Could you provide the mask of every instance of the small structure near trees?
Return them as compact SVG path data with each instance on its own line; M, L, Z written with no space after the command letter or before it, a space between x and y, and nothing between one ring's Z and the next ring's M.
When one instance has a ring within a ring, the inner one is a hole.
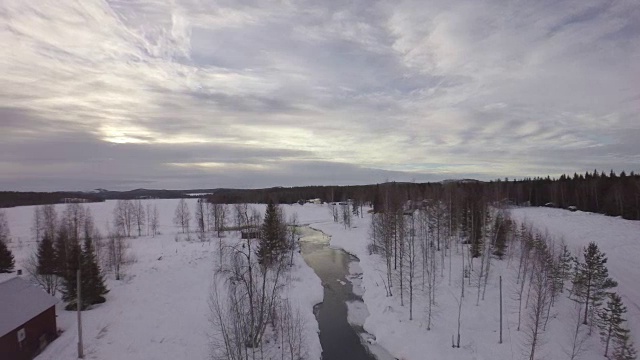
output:
M5 359L25 360L31 359L37 355L52 341L57 337L55 305L59 300L19 277L14 277L0 283L0 358Z

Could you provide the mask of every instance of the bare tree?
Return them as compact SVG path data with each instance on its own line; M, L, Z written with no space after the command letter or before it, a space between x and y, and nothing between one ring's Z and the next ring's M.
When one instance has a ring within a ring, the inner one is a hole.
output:
M69 235L72 242L78 242L80 239L85 219L85 208L81 204L77 203L68 203L65 208L64 214L63 221L66 224Z
M108 237L109 268L113 271L116 280L121 280L124 274L125 267L130 261L130 259L127 252L128 246L125 236L117 231L110 233Z
M542 340L544 315L550 301L551 301L552 283L552 276L549 272L549 262L551 259L547 250L546 244L542 241L536 243L533 259L533 267L530 278L532 294L532 300L530 308L528 310L528 320L526 330L527 345L529 346L529 360L535 360L536 351L540 348L543 342Z
M305 323L299 309L293 310L290 303L287 299L280 299L278 306L278 317L279 333L281 340L281 359L294 360L303 359L307 357L306 339L303 332Z
M41 206L35 206L34 211L33 220L31 230L35 241L40 241L44 233L44 229L43 210Z
M91 209L87 207L85 212L85 216L83 226L84 239L90 238L92 243L97 262L102 272L108 268L108 250L106 249L106 245L105 240L98 229L95 225L91 210Z
M226 224L227 218L227 208L225 204L217 203L212 203L210 207L211 214L213 219L214 226L214 230L216 231L218 238L222 237Z
M588 338L585 327L582 323L581 314L582 316L582 304L578 303L575 303L571 319L571 331L569 332L570 340L570 346L562 348L564 352L570 360L577 360L584 354L587 349L586 346L586 342Z
M135 207L130 200L117 200L116 205L113 211L115 231L126 237L131 237L132 229L135 219Z
M240 231L249 224L249 216L248 205L244 203L240 204L234 204L234 224L237 230Z
M415 213L411 213L410 220L405 224L408 228L404 237L405 245L402 247L405 248L406 264L407 269L406 272L408 283L409 305L409 319L413 321L413 312L415 284L418 256L418 251L419 251L416 240L415 221L414 217Z
M191 214L188 206L185 199L180 199L175 211L174 223L181 228L181 233L189 233L189 226L191 219Z
M349 208L349 207L348 203L344 203L340 205L341 217L342 222L345 228L349 228L351 227L352 213Z
M293 262L295 251L297 250L299 242L299 236L300 234L298 218L296 213L291 215L289 220L288 243L288 248L290 253L289 260L289 266L293 266Z
M431 244L426 248L426 263L425 261L426 269L424 270L426 277L427 303L427 330L431 330L433 315L433 311L435 304L436 290L437 266L436 247ZM460 303L463 301L462 291L461 293ZM463 280L462 287L464 287L464 277ZM460 313L461 309L459 309Z
M386 283L385 287L387 290L387 296L392 296L393 260L393 238L395 234L394 226L395 218L394 214L386 211L375 214L373 214L371 224L370 235L372 242L370 248L370 252L382 255L385 261L386 267Z
M530 261L530 255L532 248L533 238L528 228L523 224L519 235L520 241L520 259L516 283L519 285L517 289L516 298L518 302L518 322L517 329L519 332L521 325L522 303L524 290L526 282Z
M207 240L206 230L207 231L206 223L207 213L207 206L204 198L199 198L196 204L196 209L195 218L197 226L198 235L198 239L203 242Z
M154 205L153 210L153 214L151 215L150 224L151 232L154 237L159 234L159 212L157 206L158 205Z
M210 353L212 360L244 360L249 359L249 348L245 345L246 331L246 323L241 309L239 309L239 304L235 299L237 294L219 290L225 286L224 279L216 279L212 284L209 299L209 320L211 324L211 331L210 338L211 340Z
M57 271L56 256L52 238L44 236L38 244L38 248L36 252L31 255L25 266L27 272L33 281L39 285L48 293L55 296L58 288L61 284L61 279L56 275Z
M139 237L142 236L142 231L145 225L146 218L145 211L143 204L141 200L136 200L133 204L133 221L137 229L138 235Z
M38 272L38 261L36 256L33 253L27 260L25 267L25 271L30 275L31 280L44 289L48 294L55 296L61 284L61 279L57 275L53 274L46 274Z
M57 214L54 204L49 204L42 207L42 212L43 228L44 230L42 236L48 236L52 238L55 236L58 223Z
M152 203L147 203L146 206L146 234L147 236L151 235L151 219L153 215L152 212L153 212L153 208L151 204Z
M330 203L329 206L329 211L332 216L334 222L338 223L340 218L339 215L339 210L336 204L334 203Z
M284 262L275 263L268 267L260 265L255 254L255 239L245 239L247 242L228 247L216 275L210 298L211 319L214 326L212 357L216 359L255 359L257 353L262 353L263 337L268 325L274 323L277 303L285 279L284 274L285 266ZM222 286L226 287L226 298L218 289Z

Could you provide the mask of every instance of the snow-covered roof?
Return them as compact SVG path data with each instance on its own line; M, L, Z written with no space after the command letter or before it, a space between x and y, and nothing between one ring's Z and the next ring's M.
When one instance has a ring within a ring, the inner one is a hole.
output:
M20 277L14 277L10 279L0 283L0 336L3 336L19 327L57 303L58 299L48 294L43 290L31 284Z

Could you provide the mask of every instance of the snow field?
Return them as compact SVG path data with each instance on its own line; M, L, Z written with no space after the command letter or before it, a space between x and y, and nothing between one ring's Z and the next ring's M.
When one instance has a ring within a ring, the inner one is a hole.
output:
M116 359L140 360L145 359L209 359L209 353L211 325L208 320L210 312L208 302L214 269L217 262L218 239L213 236L210 242L198 242L194 233L188 242L173 223L174 213L178 200L143 200L146 209L146 203L157 205L160 215L160 235L155 237L145 236L128 240L130 247L129 252L137 260L127 268L124 280L116 281L110 273L106 275L106 284L110 291L106 296L107 302L83 313L83 339L86 358L99 360ZM290 280L282 295L290 300L293 309L298 308L305 320L305 335L309 359L320 359L321 349L317 334L318 326L313 311L313 306L322 300L322 287L320 281L311 268L306 265L300 254L296 254ZM5 208L13 240L10 246L16 259L16 269L24 268L24 264L37 247L30 230L32 222L34 207ZM63 310L65 304L61 303L57 306L58 326L64 333L36 358L42 360L57 360L76 359L77 343L76 313ZM111 221L115 200L102 203L84 204L91 210L96 226L106 235L106 221ZM223 240L228 243L240 240L237 232L229 232ZM320 212L309 211L299 219L316 220ZM195 199L188 200L192 215L195 211ZM64 212L64 205L56 205L59 216ZM284 210L289 215L299 209L288 207ZM251 205L263 213L265 205Z
M618 286L613 290L620 294L627 309L627 324L631 330L636 348L640 347L640 221L634 221L585 212L572 212L560 209L533 207L511 209L511 215L514 220L531 224L534 228L543 233L547 232L553 236L557 242L564 240L574 255L581 255L585 247L591 242L596 242L600 250L605 253L608 259L607 265L609 276L618 282Z
M352 264L352 274L363 274L349 277L357 294L362 295L366 308L356 303L349 304L349 322L364 325L364 329L376 337L375 341L400 359L476 360L523 359L527 351L524 329L528 321L526 309L522 311L522 330L517 332L518 302L515 297L518 258L493 259L485 297L476 307L477 279L465 279L465 296L462 301L461 332L461 349L451 348L452 335L456 333L461 277L461 257L454 246L451 262L452 277L449 285L448 257L445 261L444 276L438 275L437 296L431 330L426 329L426 296L421 293L421 281L418 276L414 305L414 320L409 321L408 294L402 307L396 279L393 297L387 297L383 283L385 268L382 258L368 253L370 215L354 219L351 230L332 221L327 205L304 204L283 207L288 216L296 212L300 224L308 224L331 236L331 246L342 248L358 257L361 262ZM208 304L209 288L217 253L216 238L210 243L175 241L179 230L172 224L177 200L147 200L159 207L162 236L130 239L131 253L138 259L128 270L124 281L116 281L107 275L107 302L83 313L85 351L89 359L206 359L208 355ZM616 291L621 294L628 310L627 318L637 347L640 341L640 223L594 214L545 208L520 208L511 210L511 217L518 222L526 222L559 242L562 238L576 255L590 242L595 241L607 256L609 273L619 284ZM306 336L310 359L320 359L321 349L317 335L318 327L311 307L322 300L322 287L319 279L298 253L287 292L293 306L299 306L307 321ZM538 355L551 359L567 359L566 351L570 344L575 302L568 299L565 291L557 301L543 337L544 342ZM36 247L30 232L34 207L5 208L13 240L10 245L19 269ZM75 359L76 346L75 313L65 311L59 306L58 326L65 331L38 359ZM112 218L114 201L89 205L97 225L105 235L105 221ZM602 359L603 349L595 328L581 360ZM503 276L504 330L502 344L498 344L499 317L498 276ZM237 241L237 234L229 233L224 241ZM188 200L193 213L195 200ZM263 212L265 205L252 205ZM60 215L65 206L59 205L57 209ZM477 258L473 267L480 267Z
M354 219L352 229L346 229L340 224L327 222L312 225L332 236L331 246L342 248L358 257L363 271L362 286L364 290L363 298L369 313L364 323L364 329L375 336L378 343L399 359L428 359L447 360L470 359L520 359L528 356L525 331L528 321L527 311L523 308L521 318L521 330L517 332L518 318L518 302L516 298L518 261L516 256L502 260L492 259L490 275L484 300L477 301L477 278L465 279L465 296L462 301L461 324L461 349L452 348L452 337L456 332L461 282L462 259L454 246L451 262L452 278L449 285L449 259L445 258L444 276L438 274L436 304L431 330L427 330L426 317L426 296L421 293L421 279L417 279L414 303L414 320L409 321L408 293L405 294L405 305L401 306L397 278L394 284L394 297L387 297L383 282L386 271L383 258L368 253L370 216ZM513 217L520 222L525 218L543 231L548 228L549 234L556 238L564 237L569 245L577 249L595 240L608 255L610 275L620 282L618 290L623 295L629 311L628 318L637 343L639 327L638 315L640 267L636 259L640 253L640 223L590 214L573 213L553 209L528 208L514 210ZM536 353L536 358L569 359L566 353L570 351L576 304L568 298L566 289L552 309L551 316L542 337L542 346ZM585 351L579 359L589 360L601 359L604 350L599 341L598 330L594 329L593 333L585 343ZM499 345L499 276L503 277L503 343ZM474 269L480 268L479 259L474 259ZM571 236L567 233L577 228L581 229ZM567 219L564 214L574 214Z

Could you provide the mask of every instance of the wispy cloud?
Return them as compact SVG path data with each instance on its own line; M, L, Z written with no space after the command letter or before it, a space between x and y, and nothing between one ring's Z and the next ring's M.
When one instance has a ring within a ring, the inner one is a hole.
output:
M609 168L638 170L640 122L638 116L640 97L640 7L635 0L491 1L352 1L276 1L138 0L28 1L8 0L0 3L0 42L5 50L0 53L0 144L2 169L0 189L129 186L142 182L151 187L184 186L260 186L301 183L358 182L476 176L485 178L538 175Z

